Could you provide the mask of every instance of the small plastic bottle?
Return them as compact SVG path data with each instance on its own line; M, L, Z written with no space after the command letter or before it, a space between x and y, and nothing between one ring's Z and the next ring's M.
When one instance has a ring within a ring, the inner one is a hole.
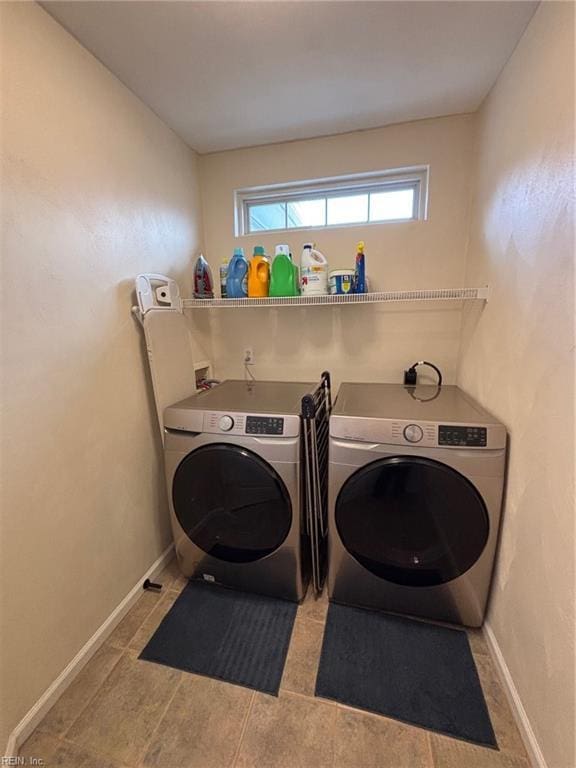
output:
M364 250L365 245L363 241L360 241L357 246L357 252L355 262L355 269L353 289L353 293L359 294L366 293L365 257Z
M221 295L222 298L227 298L227 292L226 285L228 269L228 263L229 263L227 259L223 259L219 269L219 275Z

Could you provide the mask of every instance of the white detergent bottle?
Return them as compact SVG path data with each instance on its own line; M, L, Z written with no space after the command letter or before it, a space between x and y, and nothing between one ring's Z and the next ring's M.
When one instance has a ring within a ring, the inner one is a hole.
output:
M313 243L307 243L304 246L301 258L300 271L301 294L305 296L308 295L323 295L328 294L328 262L324 255L319 251L315 249Z

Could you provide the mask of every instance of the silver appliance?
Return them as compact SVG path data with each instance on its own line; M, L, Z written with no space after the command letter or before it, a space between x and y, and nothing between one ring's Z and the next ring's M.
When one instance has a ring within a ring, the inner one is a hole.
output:
M167 408L164 413L165 441L165 464L171 521L178 561L184 575L240 589L300 601L305 593L303 554L304 549L301 502L301 402L303 397L315 391L317 384L307 383L228 380L213 389L199 393Z
M491 581L500 520L506 461L506 432L504 426L455 386L416 386L342 383L330 420L329 503L329 597L334 601L471 626L482 625Z

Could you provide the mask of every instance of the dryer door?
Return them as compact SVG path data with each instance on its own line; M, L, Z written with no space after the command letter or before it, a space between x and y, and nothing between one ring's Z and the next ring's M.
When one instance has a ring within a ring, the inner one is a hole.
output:
M408 456L397 456L376 461L355 472L343 486L337 498L335 512L336 525L343 544L352 556L373 574L396 584L427 587L449 582L467 571L480 557L488 539L489 519L484 502L471 482L452 468L431 459Z
M229 444L209 444L198 448L183 459L174 475L172 493L174 511L181 527L195 545L208 554L227 562L246 563L258 560L274 552L286 539L292 523L292 508L289 494L282 480L272 467L257 455L246 448Z

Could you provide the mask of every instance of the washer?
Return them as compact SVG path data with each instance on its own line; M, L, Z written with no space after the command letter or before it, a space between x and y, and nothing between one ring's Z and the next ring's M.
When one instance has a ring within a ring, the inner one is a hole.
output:
M165 463L172 529L180 568L188 578L197 578L244 590L300 601L305 593L301 515L301 401L303 396L314 391L317 385L310 383L252 382L229 380L212 389L195 395L167 408L164 415L165 437Z
M392 384L362 384L346 383L341 385L330 422L329 535L329 597L334 601L471 626L482 625L491 580L500 520L506 461L506 428L456 386L428 386L408 387Z

